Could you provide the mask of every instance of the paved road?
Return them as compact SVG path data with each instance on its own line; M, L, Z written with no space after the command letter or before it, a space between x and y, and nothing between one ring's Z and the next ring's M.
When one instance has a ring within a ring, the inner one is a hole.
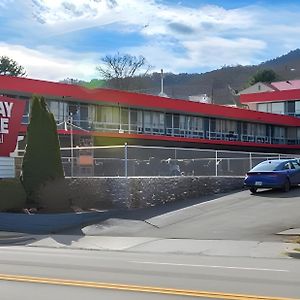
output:
M227 294L248 295L255 295L254 298L238 296L234 299L256 299L258 296L275 297L288 297L300 299L300 260L235 258L175 255L166 254L162 255L114 252L56 249L30 248L15 245L15 247L0 247L0 281L1 299L15 300L26 295L26 299L63 299L63 297L72 297L72 299L174 299L187 299L199 297L206 300L208 294L214 299L233 299ZM184 296L183 293L191 293L191 290L195 292L193 297Z
M186 249L179 255L167 253L164 249L152 249L157 245L161 245L160 238L173 238L172 243L184 243L185 239L208 240L222 240L222 243L215 243L216 248L229 240L236 242L243 241L243 245L250 241L277 241L283 239L275 233L294 227L300 227L300 189L294 189L288 193L266 191L253 195L245 191L226 196L204 203L195 203L191 206L184 207L177 203L166 207L122 213L101 223L72 232L78 234L110 236L145 237L145 245L152 236L155 241L147 248L149 253L133 251L144 246L135 247L132 252L104 251L34 248L18 246L10 247L0 247L0 281L1 299L19 299L23 294L32 299L60 299L64 297L97 299L101 297L107 299L157 299L186 299L188 294L206 299L205 292L209 293L209 298L233 299L230 293L257 296L251 297L235 296L235 299L255 299L259 296L290 297L300 299L300 260L289 259L212 256L194 255ZM73 237L57 236L56 241L73 245ZM193 245L193 241L186 242L186 247Z
M105 221L96 225L86 227L82 231L87 235L128 236L157 237L166 238L210 240L233 240L256 241L279 241L284 238L275 235L277 233L292 228L300 227L300 219L299 215L300 207L300 188L296 188L287 193L266 190L258 193L257 195L251 195L249 191L244 191L225 196L214 200L184 208L171 212L165 214L166 207L162 213L156 208L145 213L142 211L131 212Z

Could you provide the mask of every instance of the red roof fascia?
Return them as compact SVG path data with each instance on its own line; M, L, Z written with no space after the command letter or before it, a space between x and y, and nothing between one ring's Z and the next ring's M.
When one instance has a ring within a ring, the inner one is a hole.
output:
M108 89L95 89L91 90L80 86L24 78L5 76L0 76L0 90L23 93L36 94L47 96L52 96L61 97L65 100L77 100L91 102L103 102L124 105L134 107L147 108L165 111L182 112L206 116L234 119L235 120L241 120L280 125L287 126L300 126L300 119L292 117L261 112L244 109L211 104L197 103L191 101L167 98L162 97Z
M138 134L126 133L122 133L91 131L87 132L82 130L72 130L72 134L76 135L80 135L95 136L116 138L125 139L123 138L130 139L138 139L151 140L162 141L185 142L199 144L222 145L240 146L247 147L255 147L255 148L259 147L273 149L283 148L284 149L300 149L300 145L271 144L266 144L251 142L232 141L218 140L201 139L197 138L177 137L161 135ZM71 130L66 130L60 129L56 131L60 134L71 135ZM27 130L27 126L23 125L20 131L25 134Z
M201 144L220 145L225 145L249 147L253 147L257 148L258 147L272 149L284 148L285 149L300 149L300 145L273 144L266 144L251 142L232 141L218 140L201 139L197 138L177 137L160 135L134 134L124 133L115 133L99 132L93 131L89 133L92 136L108 137L112 138L129 139L142 139L147 140L166 141ZM73 130L73 134L84 135L90 135L85 131ZM70 135L70 131L58 130L58 133Z
M241 94L240 97L240 102L245 104L248 103L258 102L258 103L262 102L281 101L296 100L300 100L300 89L295 89L293 90L289 90L277 91L267 92L248 94Z

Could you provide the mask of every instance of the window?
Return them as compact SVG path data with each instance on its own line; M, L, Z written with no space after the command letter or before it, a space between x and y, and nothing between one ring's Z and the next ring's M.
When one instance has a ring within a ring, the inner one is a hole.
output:
M256 124L250 123L243 123L243 134L245 135L249 135L254 136L256 133Z
M237 122L232 120L224 120L223 123L224 125L223 126L224 132L237 132Z
M173 128L172 130L173 124L173 118L172 114L168 114L167 112L166 117L166 134L169 135L173 135ZM299 131L300 133L300 130Z
M300 128L297 128L297 139L300 140Z
M273 142L276 143L284 143L284 140L286 136L285 133L285 129L284 127L274 126L273 133Z
M152 112L152 120L153 132L160 133L164 132L164 114L159 112Z
M286 114L291 115L293 116L295 113L295 101L288 101L286 104Z
M152 126L150 125L152 125L151 118L151 112L147 111L144 111L144 127L146 132L152 131L151 130Z
M300 101L295 101L295 113L296 115L300 115Z
M53 113L54 117L58 124L68 119L67 104L66 102L51 100L50 101L46 101L48 102L49 110Z
M180 115L179 118L179 127L181 130L185 130L186 126L185 120L186 122L186 117L184 115Z
M295 166L291 163L289 162L285 164L283 168L284 169L295 169Z
M25 100L26 102L24 111L22 121L23 124L27 124L29 123L30 107L30 102L29 100Z
M114 124L119 123L119 108L117 107L109 107L103 106L101 107L100 116L100 120L98 120L98 121L106 123Z
M152 114L153 120L153 127L155 128L159 128L164 127L164 114L162 113L157 112L153 112Z
M218 132L222 132L222 120L218 119L216 119L215 124L215 131Z
M177 136L180 134L179 129L180 123L180 119L179 115L175 115L174 113L173 118L173 133L176 137Z
M143 125L143 112L141 111L137 111L137 125L140 131L141 129L142 131Z
M79 104L80 116L80 127L84 128L85 129L89 129L88 124L89 126L89 120L88 109L88 105L86 104L81 104L80 106Z
M263 112L270 112L269 105L268 103L260 103L258 104L257 105L257 110Z
M298 162L294 161L292 161L291 164L293 165L294 169L300 169L300 164Z
M165 128L165 117L164 113L157 112L153 112L152 114L152 118L153 124L152 122L153 129L156 133L157 132L163 133Z
M256 132L257 136L264 136L268 135L265 133L267 133L266 128L267 130L266 125L261 124L257 124Z
M72 121L74 125L79 126L80 124L79 125L80 115L79 104L75 103L71 103L73 104L69 104L68 111L69 109L69 114L72 115L72 119L73 119Z
M273 113L280 114L284 114L284 102L273 102L275 103L271 103L271 112Z
M128 130L129 117L129 113L127 108L122 108L121 111L121 129L126 130Z
M142 132L143 128L143 124L142 111L138 111L134 109L130 109L130 130L133 131L138 132Z
M102 106L98 106L96 110L96 119L97 121L95 125L97 129L102 129L119 130L120 128L120 108L118 107Z

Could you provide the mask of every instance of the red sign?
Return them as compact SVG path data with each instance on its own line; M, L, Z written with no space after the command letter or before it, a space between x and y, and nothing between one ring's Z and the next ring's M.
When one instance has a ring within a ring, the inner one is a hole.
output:
M0 157L9 156L15 149L17 142L19 129L21 124L22 117L24 112L25 104L25 100L19 100L12 98L0 96Z

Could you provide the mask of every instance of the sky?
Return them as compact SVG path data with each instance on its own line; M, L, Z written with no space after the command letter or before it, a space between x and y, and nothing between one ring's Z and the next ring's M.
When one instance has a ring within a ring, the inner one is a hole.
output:
M212 1L200 0L57 0L0 0L0 56L5 55L15 60L25 68L29 78L57 81L69 78L87 80L100 77L95 67L101 65L101 58L108 54L113 55L117 53L144 56L152 67L152 72L161 71L179 73L201 73L220 68L225 65L243 65L256 64L285 54L300 47L300 1L264 0L216 0Z

